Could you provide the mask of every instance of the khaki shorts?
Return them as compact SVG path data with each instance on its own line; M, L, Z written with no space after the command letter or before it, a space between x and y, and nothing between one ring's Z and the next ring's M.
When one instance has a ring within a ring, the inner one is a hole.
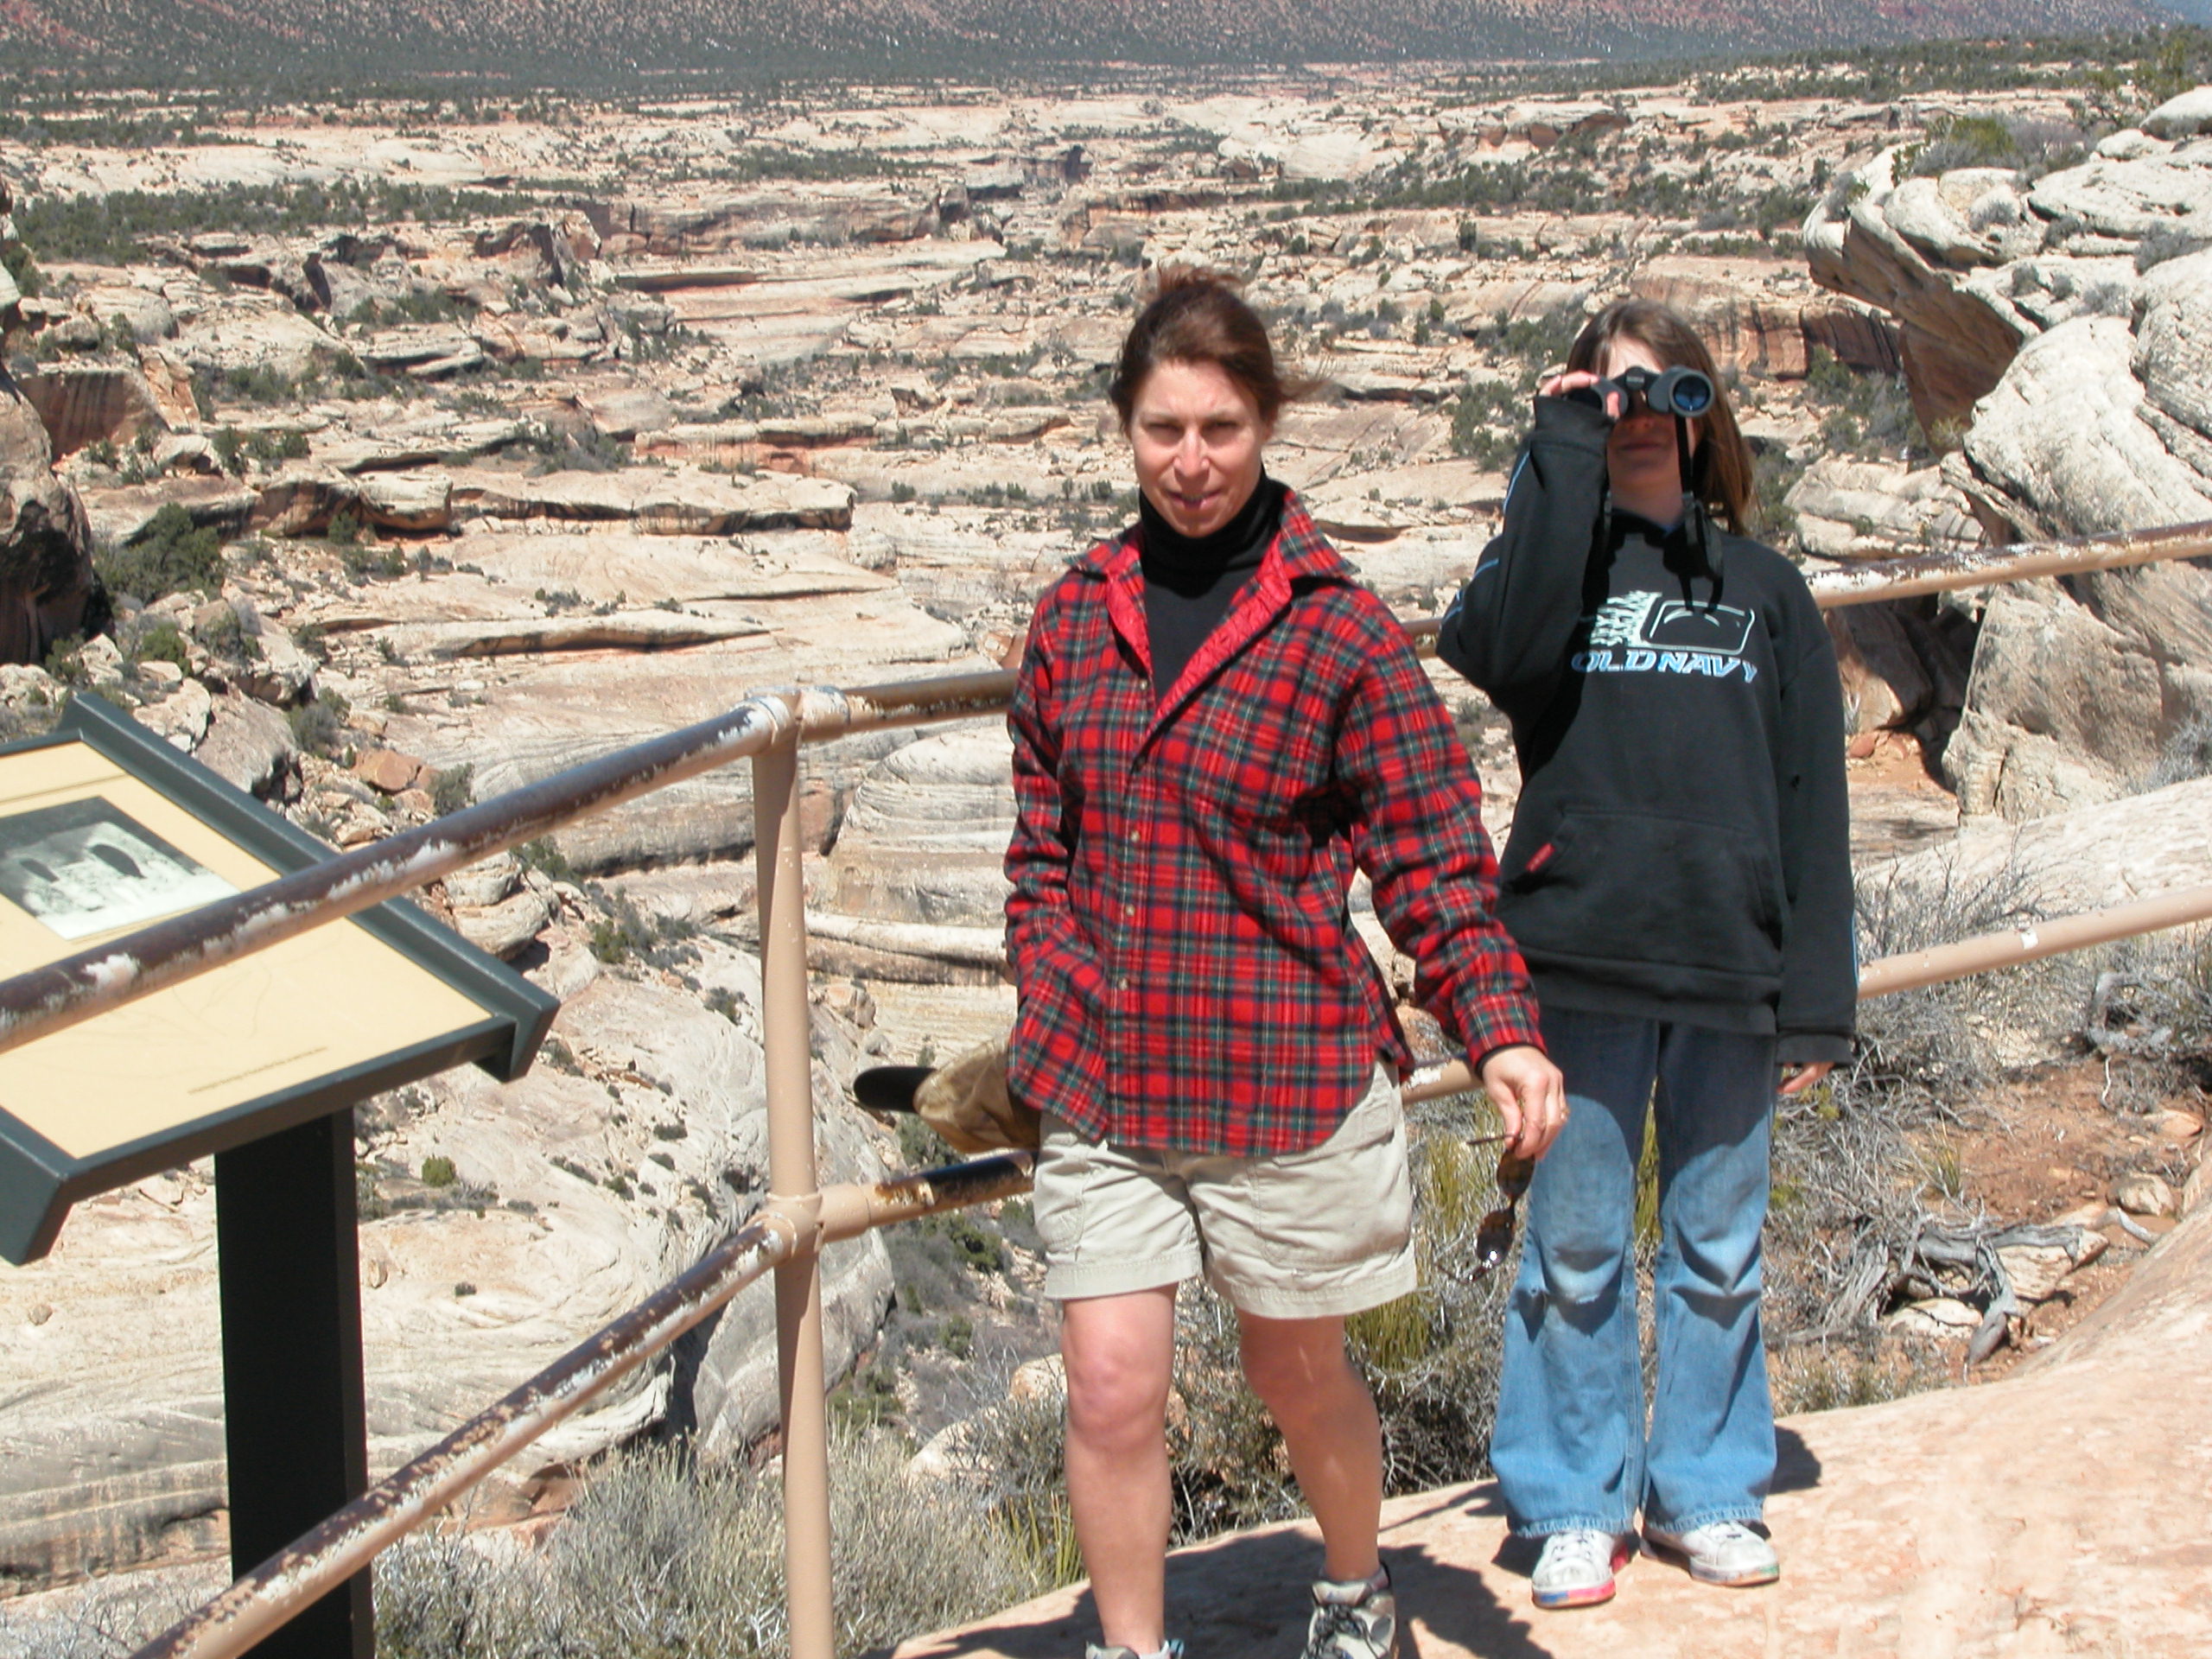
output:
M1033 1192L1035 1223L1047 1256L1044 1294L1063 1300L1122 1294L1180 1282L1202 1273L1241 1311L1268 1319L1302 1319L1345 1315L1388 1302L1415 1288L1416 1270L1410 1243L1412 1198L1403 1116L1395 1076L1380 1066L1369 1090L1328 1141L1301 1153L1269 1156L1229 1156L1090 1142L1057 1116L1046 1113Z

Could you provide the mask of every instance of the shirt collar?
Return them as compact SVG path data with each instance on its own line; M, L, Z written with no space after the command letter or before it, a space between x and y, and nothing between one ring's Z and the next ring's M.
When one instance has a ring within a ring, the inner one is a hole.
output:
M1350 567L1321 536L1296 492L1286 488L1278 531L1261 568L1278 567L1286 581L1334 581L1348 582L1353 579ZM1073 562L1076 570L1111 580L1137 569L1139 556L1134 524L1115 539L1099 543Z

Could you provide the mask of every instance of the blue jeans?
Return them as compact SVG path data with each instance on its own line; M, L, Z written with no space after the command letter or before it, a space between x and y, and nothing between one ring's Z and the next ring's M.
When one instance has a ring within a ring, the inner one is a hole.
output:
M1618 1015L1547 1007L1541 1020L1547 1046L1567 1080L1570 1120L1536 1170L1529 1195L1526 1243L1507 1315L1492 1460L1516 1534L1535 1536L1576 1527L1626 1533L1637 1515L1678 1531L1722 1520L1757 1521L1775 1470L1775 1440L1760 1319L1761 1232L1767 1204L1771 1116L1777 1085L1776 1040ZM1656 1113L1661 1239L1654 1280L1658 1372L1647 1434L1639 1346L1634 1229L1636 1178L1648 1103Z

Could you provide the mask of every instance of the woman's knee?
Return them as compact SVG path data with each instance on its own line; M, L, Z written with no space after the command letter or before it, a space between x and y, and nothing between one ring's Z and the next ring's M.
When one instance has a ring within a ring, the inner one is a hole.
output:
M1278 1421L1313 1409L1333 1409L1345 1385L1361 1386L1345 1352L1341 1319L1291 1322L1247 1321L1242 1332L1241 1357L1246 1379L1254 1392Z
M1156 1438L1164 1425L1171 1368L1154 1363L1148 1355L1100 1344L1087 1351L1075 1350L1065 1353L1069 1432L1093 1443Z

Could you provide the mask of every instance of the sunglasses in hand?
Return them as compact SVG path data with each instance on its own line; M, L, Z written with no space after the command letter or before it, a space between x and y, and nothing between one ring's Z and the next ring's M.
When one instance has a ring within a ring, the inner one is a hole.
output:
M1480 1219L1477 1229L1472 1270L1459 1276L1470 1281L1496 1269L1510 1253L1516 1236L1518 1201L1527 1192L1535 1166L1534 1160L1508 1150L1500 1154L1494 1181L1500 1203Z

